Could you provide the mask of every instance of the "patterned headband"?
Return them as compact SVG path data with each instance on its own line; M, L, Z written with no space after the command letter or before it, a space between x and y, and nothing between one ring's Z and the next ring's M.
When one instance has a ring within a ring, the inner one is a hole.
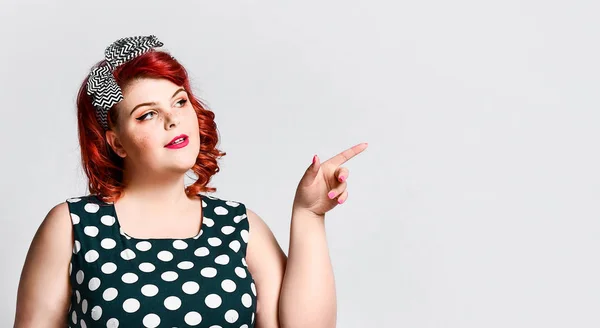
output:
M122 91L114 78L113 71L119 66L149 51L153 48L163 46L163 43L157 39L153 34L148 36L138 36L122 38L114 42L106 48L105 53L106 64L92 68L87 84L87 94L92 96L92 103L96 109L96 115L97 119L104 129L108 130L107 114L110 108L123 99Z

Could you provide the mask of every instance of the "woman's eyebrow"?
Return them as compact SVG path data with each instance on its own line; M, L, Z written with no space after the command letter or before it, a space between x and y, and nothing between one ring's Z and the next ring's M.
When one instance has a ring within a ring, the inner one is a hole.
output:
M130 117L136 109L143 106L148 106L155 105L158 103L154 102L145 102L147 103L142 103L135 106L130 113ZM180 92L186 90L183 88L179 88L173 95L171 98L173 98Z

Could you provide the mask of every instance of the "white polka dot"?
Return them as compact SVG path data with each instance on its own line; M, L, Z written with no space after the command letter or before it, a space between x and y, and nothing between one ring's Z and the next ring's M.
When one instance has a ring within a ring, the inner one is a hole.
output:
M240 328L249 328L247 324L242 324L244 325L240 326Z
M80 218L77 214L71 213L70 212L72 223L75 225L80 223Z
M81 247L81 243L77 240L75 240L74 243L73 253L76 254L80 251Z
M152 246L150 242L146 241L141 241L136 244L136 248L141 251L147 251L152 248L150 247Z
M88 305L88 303L86 299L84 299L81 304L82 311L85 315L86 314Z
M198 292L200 287L198 283L192 281L188 281L182 285L182 290L187 294L194 294Z
M222 244L222 240L216 237L210 237L212 238L208 238L208 243L212 246L218 246Z
M252 316L251 323L254 323L255 315L253 311Z
M225 254L224 254L215 258L215 263L223 265L225 265L229 263L229 256Z
M95 237L98 235L99 231L99 230L97 227L93 226L88 226L84 228L84 233L89 236L91 237Z
M87 328L87 326L86 322L82 319L81 318L80 324L81 328Z
M228 210L224 207L220 206L218 206L214 208L214 213L218 215L224 215L228 214Z
M69 265L69 275L73 274L72 273L72 262L70 262Z
M90 203L89 203L84 206L84 210L89 213L96 213L99 209L100 208L98 204Z
M110 238L104 238L101 242L101 246L106 249L113 249L116 245L116 241Z
M118 294L118 290L116 288L110 287L103 292L103 299L107 301L111 301L115 299L116 298Z
M233 323L237 321L239 317L239 315L236 310L231 309L225 313L225 320L230 323Z
M144 285L141 289L142 294L148 297L152 297L156 295L157 295L158 291L159 291L157 286L150 284L146 284L148 285Z
M237 223L241 222L246 216L247 215L244 214L236 216L233 218L233 220L236 224Z
M248 234L249 234L248 230L243 230L240 232L241 238L242 236L243 241L247 243L248 241Z
M252 298L249 294L245 293L242 297L241 299L242 303L246 308L250 308L252 304Z
M99 320L102 315L102 308L99 306L94 306L91 310L91 315L92 319L96 321Z
M122 275L122 281L125 283L131 284L136 282L137 280L138 282L138 276L134 273L126 273Z
M125 249L120 253L121 257L125 260L130 260L135 258L136 256L134 252L130 249Z
M201 229L199 233L198 235L197 233L197 235L193 237L193 239L197 239L203 234L203 230Z
M107 328L118 328L119 326L119 321L117 319L113 318L112 318L107 321Z
M202 207L206 207L207 205L205 201L203 199L202 201Z
M108 262L101 266L101 268L102 272L106 274L111 274L115 272L117 268L116 264L115 264L111 262Z
M89 250L85 255L85 260L89 263L91 263L95 261L99 258L99 253L95 250Z
M178 274L176 272L172 271L166 271L168 272L164 272L161 276L162 279L169 282L172 281L176 280L178 278Z
M101 283L100 279L96 277L95 277L91 279L90 280L88 284L88 289L89 287L90 291L94 291L99 288L99 287Z
M213 220L209 218L205 217L203 219L203 224L204 224L209 227L215 226L214 225L214 220Z
M194 266L193 262L188 261L184 261L182 262L181 262L176 266L180 269L185 270L190 269Z
M103 215L100 220L103 224L107 226L111 226L115 223L115 219L113 216L109 215Z
M229 245L229 246L233 251L238 252L241 246L240 242L237 240L233 240Z
M164 250L157 254L157 257L161 260L167 262L172 260L173 259L173 255L171 252Z
M137 300L133 298L128 298L130 299L125 300L123 304L123 308L125 312L131 313L136 312L140 307L140 302Z
M139 269L144 272L152 272L155 270L155 266L152 263L146 262L139 264Z
M80 199L82 198L75 197L73 197L66 200L71 203L76 203L82 200ZM75 321L74 323L76 323Z
M175 240L173 243L173 247L176 249L181 250L186 249L188 246L189 245L185 242L181 240Z
M81 296L78 290L74 291L76 292L76 297L78 305L79 304L81 300Z
M220 296L216 294L209 294L205 299L205 303L208 307L213 309L218 307L221 305L222 301Z
M257 296L256 288L254 282L252 282L251 285L251 289L255 297L256 296Z
M84 278L84 272L81 270L79 270L76 275L76 280L78 284L81 284L83 282Z
M221 284L222 289L227 292L231 292L235 291L236 287L236 286L235 282L229 279L225 279Z
M247 263L245 259L245 257L244 259L243 257L241 261L244 266L247 267Z
M210 267L206 267L201 270L201 275L207 278L212 278L216 276L217 272L218 271L214 268Z
M197 249L196 250L194 253L196 256L205 256L209 254L209 249L205 247L201 247Z
M72 312L72 321L75 325L77 322L77 316L75 310Z
M223 234L228 235L234 232L235 231L235 227L229 226L223 226L221 230Z
M239 205L239 203L234 201L226 201L226 204L232 207L238 207Z
M202 319L201 314L197 313L199 312L192 311L192 312L187 313L184 318L186 324L193 326L195 326L201 323Z
M167 309L172 310L177 310L181 305L181 301L178 297L174 296L168 296L164 301L164 305Z
M160 323L161 321L159 316L155 314L151 313L144 316L143 321L142 321L144 326L148 328L153 328L157 327Z
M241 267L236 267L235 269L235 273L241 278L246 278L247 274L245 269Z

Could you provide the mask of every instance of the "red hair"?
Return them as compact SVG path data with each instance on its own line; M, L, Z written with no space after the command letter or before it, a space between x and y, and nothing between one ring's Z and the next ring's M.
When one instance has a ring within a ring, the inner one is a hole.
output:
M213 175L219 172L218 158L227 155L216 148L219 138L216 124L214 120L215 115L211 110L192 94L187 72L183 66L167 52L152 50L116 68L113 74L118 85L123 89L132 81L139 78L161 78L166 79L179 86L183 86L188 94L191 103L197 115L199 126L201 144L198 156L192 170L199 177L194 183L186 187L185 191L188 197L196 197L199 192L213 192L217 189L207 186ZM120 198L124 189L123 178L124 160L115 153L105 139L105 131L97 120L96 111L87 92L88 75L83 82L79 90L77 100L77 113L79 141L81 150L82 167L88 178L88 187L91 194L95 194L109 202L113 202ZM108 124L111 129L115 127L118 115L116 110L112 109L107 113ZM106 60L102 60L97 65L104 65Z

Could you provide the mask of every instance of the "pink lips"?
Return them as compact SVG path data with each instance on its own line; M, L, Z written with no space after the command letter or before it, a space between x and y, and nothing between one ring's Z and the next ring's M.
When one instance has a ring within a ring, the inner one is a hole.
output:
M189 143L189 139L187 135L183 134L182 135L175 137L170 143L165 146L166 148L175 149L182 148L188 145ZM176 144L173 144L173 142L180 138L184 138L185 139L181 142Z

